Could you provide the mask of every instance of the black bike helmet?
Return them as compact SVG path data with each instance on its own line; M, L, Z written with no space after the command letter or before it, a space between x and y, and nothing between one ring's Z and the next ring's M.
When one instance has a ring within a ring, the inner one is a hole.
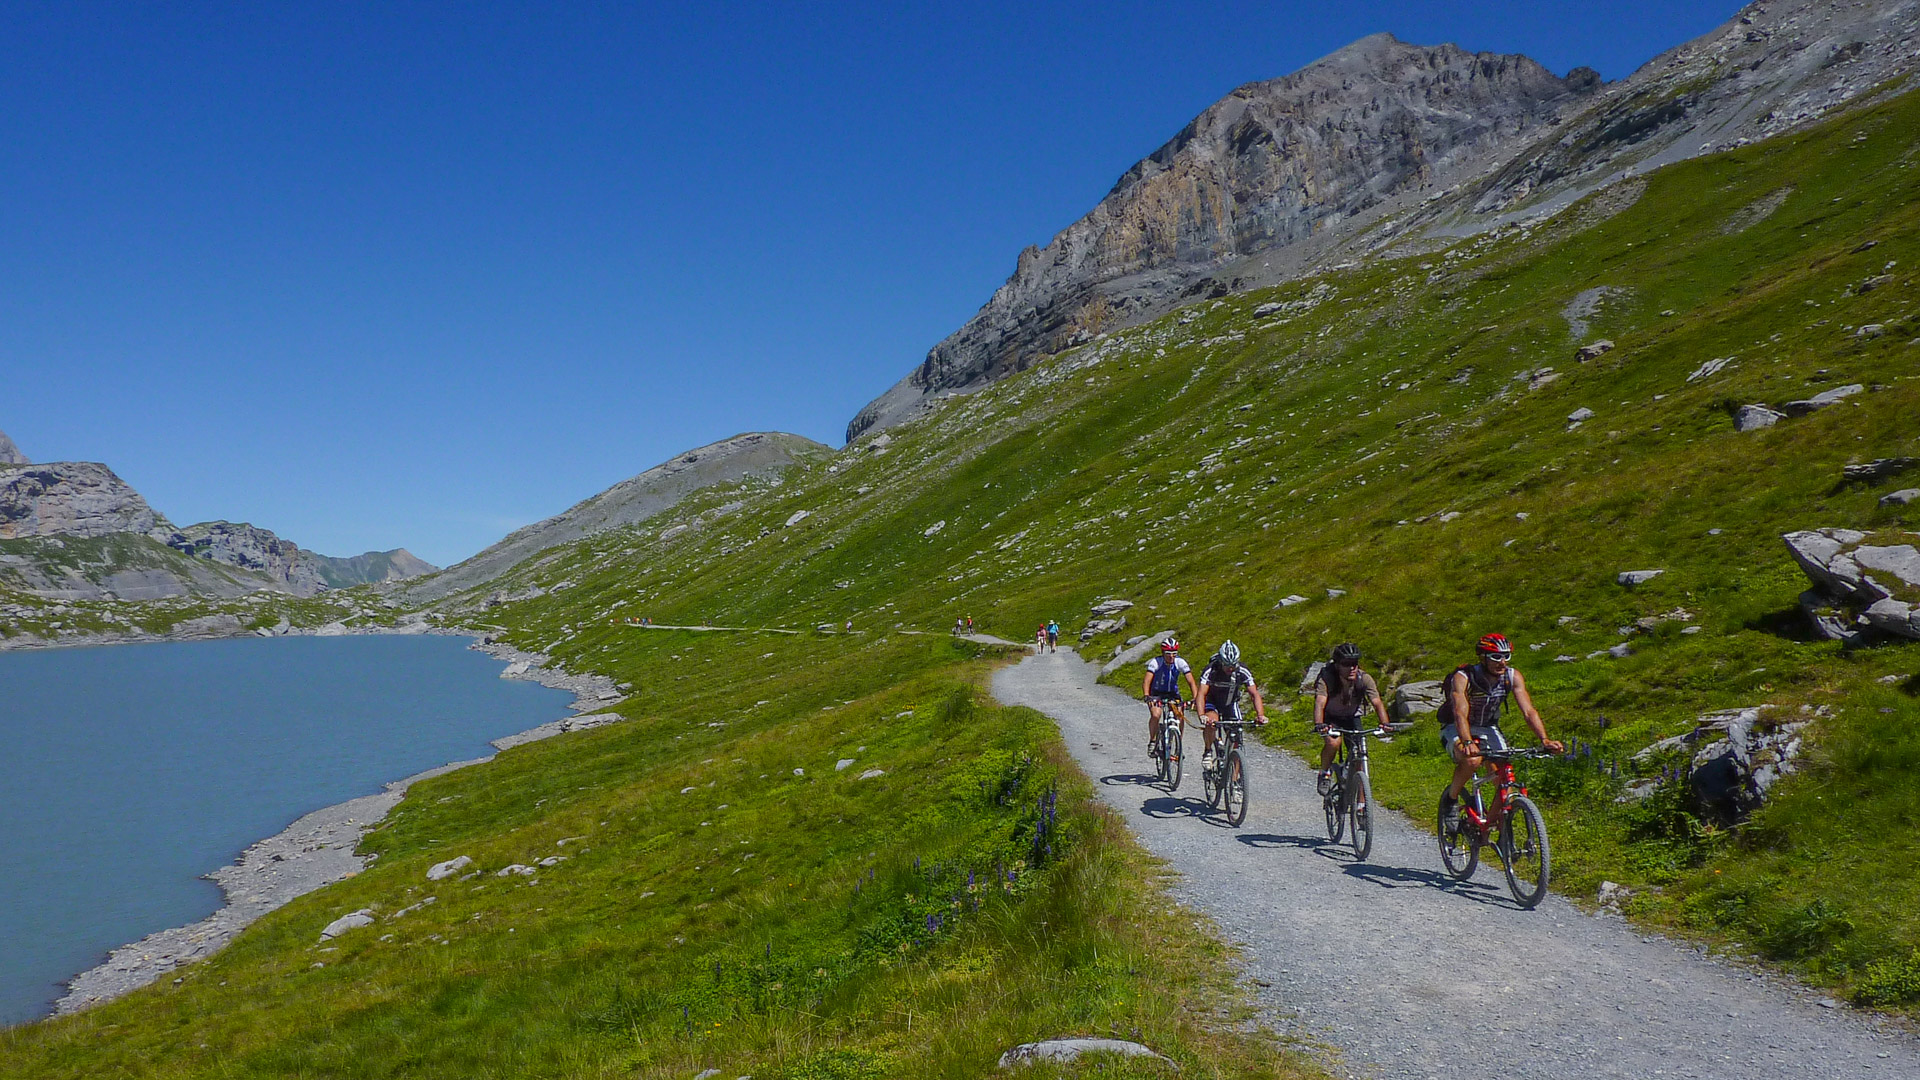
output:
M1331 654L1331 662L1338 664L1344 662L1358 662L1361 657L1361 650L1355 643L1345 642L1334 647Z

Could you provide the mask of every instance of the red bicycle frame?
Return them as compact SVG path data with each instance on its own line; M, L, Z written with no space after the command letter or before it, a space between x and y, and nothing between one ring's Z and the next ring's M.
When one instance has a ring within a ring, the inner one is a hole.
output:
M1526 787L1517 781L1512 763L1504 760L1487 763L1492 769L1497 787L1491 813L1483 816L1478 806L1482 781L1480 777L1475 777L1472 802L1462 808L1462 826L1471 825L1483 843L1490 838L1494 830L1510 813L1512 795L1528 796L1529 792Z

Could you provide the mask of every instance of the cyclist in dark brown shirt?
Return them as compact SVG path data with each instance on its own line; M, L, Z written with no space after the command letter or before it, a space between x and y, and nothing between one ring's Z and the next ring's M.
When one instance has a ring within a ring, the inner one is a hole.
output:
M1349 642L1335 647L1327 664L1316 678L1313 724L1324 735L1321 764L1317 787L1320 794L1327 794L1332 784L1331 765L1342 740L1336 729L1356 730L1369 707L1377 714L1380 729L1388 724L1387 713L1375 680L1359 668L1361 652L1357 645Z

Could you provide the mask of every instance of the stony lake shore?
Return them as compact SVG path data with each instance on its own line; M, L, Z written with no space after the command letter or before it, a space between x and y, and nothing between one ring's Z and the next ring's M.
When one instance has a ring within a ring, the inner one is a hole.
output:
M70 1014L113 999L160 980L178 968L218 952L254 921L300 896L359 873L373 859L355 854L361 839L397 805L413 783L492 759L490 755L431 768L388 784L383 791L324 807L303 815L278 834L251 845L233 863L204 875L221 887L225 903L214 913L192 924L162 930L112 950L101 963L75 977L53 1008L53 1015ZM496 751L621 719L617 714L594 712L625 700L621 690L605 676L572 674L551 664L549 658L499 643L476 631L419 625L395 630L343 630L335 633L434 633L476 638L472 646L507 665L500 677L526 680L573 693L573 715L493 740ZM59 646L126 643L118 640L63 640ZM155 636L138 640L196 640Z

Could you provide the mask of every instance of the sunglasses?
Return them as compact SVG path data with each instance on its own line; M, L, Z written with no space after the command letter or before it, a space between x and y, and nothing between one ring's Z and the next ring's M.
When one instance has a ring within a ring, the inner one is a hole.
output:
M1357 669L1359 665L1359 660L1344 660L1338 662L1338 666L1346 668L1350 668Z
M1511 657L1511 653L1487 653L1485 659L1492 662L1506 663L1510 661Z

